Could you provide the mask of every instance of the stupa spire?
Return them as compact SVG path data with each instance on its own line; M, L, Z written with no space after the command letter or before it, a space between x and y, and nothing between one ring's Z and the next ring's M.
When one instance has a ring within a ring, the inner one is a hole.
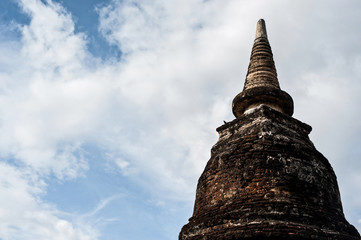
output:
M188 223L184 225L179 235L179 240L316 240L361 240L359 232L344 217L336 176L329 162L315 147L309 138L312 127L292 117L293 105L292 97L280 89L270 47L268 41L264 21L260 20L257 25L256 37L253 48L248 73L243 91L233 100L233 111L237 118L218 127L219 139L211 150L211 157L198 181L193 214Z
M260 19L257 24L255 39L251 54L250 61L246 78L243 91L234 98L232 108L234 115L238 118L246 111L262 104L266 105L278 111L286 114L292 116L293 112L293 101L290 95L280 89L273 57L272 51L268 40L266 28L264 19Z

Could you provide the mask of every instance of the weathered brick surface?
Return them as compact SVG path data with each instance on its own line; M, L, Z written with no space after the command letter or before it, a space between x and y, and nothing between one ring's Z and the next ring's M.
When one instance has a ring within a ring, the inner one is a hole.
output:
M211 157L198 183L194 212L187 225L183 227L179 236L180 240L251 239L318 239L355 240L361 238L356 229L345 220L343 213L336 177L327 159L317 151L308 137L311 127L291 117L276 111L264 105L262 105L233 121L222 126L217 129L220 136L218 141L211 150Z

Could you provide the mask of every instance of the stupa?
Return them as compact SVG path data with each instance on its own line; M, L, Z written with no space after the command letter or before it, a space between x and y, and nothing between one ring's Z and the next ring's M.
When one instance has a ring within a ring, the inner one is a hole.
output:
M198 181L193 215L179 233L179 240L206 240L275 239L361 240L359 233L344 217L336 176L329 162L314 146L308 136L311 130L310 126L292 117L293 111L293 101L290 95L280 89L272 52L268 39L264 20L260 19L257 24L256 34L243 91L234 98L232 109L236 119L217 128L220 140L211 148L211 157Z

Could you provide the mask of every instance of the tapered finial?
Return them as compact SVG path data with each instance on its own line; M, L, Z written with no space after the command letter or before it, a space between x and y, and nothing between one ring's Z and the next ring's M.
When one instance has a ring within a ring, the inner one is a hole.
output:
M267 33L265 23L266 22L262 19L260 19L257 23L257 25L255 39L260 38L260 37L267 38Z
M257 24L255 40L253 46L249 65L243 91L234 98L232 106L232 111L237 118L241 117L245 111L255 108L260 105L264 104L282 113L292 116L293 112L293 101L289 94L281 90L279 84L278 80L272 52L268 39L264 20L260 19Z

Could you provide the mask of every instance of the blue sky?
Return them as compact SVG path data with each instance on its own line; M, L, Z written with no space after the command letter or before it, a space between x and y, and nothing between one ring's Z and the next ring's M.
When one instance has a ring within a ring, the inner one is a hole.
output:
M266 21L268 35L273 51L281 87L293 97L295 104L295 118L312 125L313 130L310 136L316 147L328 158L337 174L345 213L348 220L361 231L361 121L361 94L361 32L355 30L361 23L361 4L357 1L287 1L189 0L178 1L158 0L62 0L2 0L0 4L0 193L0 239L133 239L177 239L179 231L191 215L197 181L210 155L210 149L217 139L215 128L232 119L231 102L234 96L241 91L246 73L257 20L263 17Z

